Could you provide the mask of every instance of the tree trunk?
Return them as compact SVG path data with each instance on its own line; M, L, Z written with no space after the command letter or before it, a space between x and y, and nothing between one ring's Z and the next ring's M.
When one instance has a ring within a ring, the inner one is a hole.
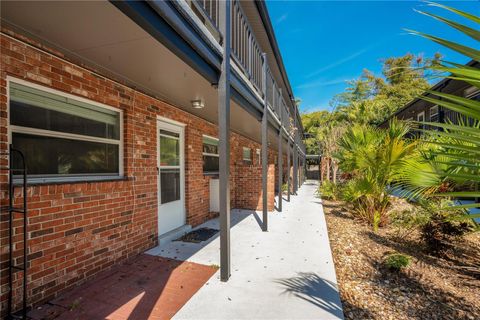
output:
M329 181L330 181L330 158L327 158L326 161L326 180Z
M337 180L337 176L338 166L336 162L334 161L332 161L332 163L333 169L332 167L333 173L332 171L333 179L333 183L336 184Z

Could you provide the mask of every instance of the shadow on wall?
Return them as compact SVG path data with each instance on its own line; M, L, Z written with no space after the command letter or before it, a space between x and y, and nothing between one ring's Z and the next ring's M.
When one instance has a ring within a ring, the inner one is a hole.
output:
M284 279L277 279L276 282L285 288L282 294L290 294L298 298L306 301L324 310L341 319L343 319L343 313L340 299L338 289L334 283L324 279L315 273L310 272L306 273L298 273L298 276Z

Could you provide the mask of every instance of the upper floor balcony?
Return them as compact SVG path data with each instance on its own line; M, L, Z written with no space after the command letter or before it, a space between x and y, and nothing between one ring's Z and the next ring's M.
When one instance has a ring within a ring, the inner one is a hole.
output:
M255 13L253 1L246 1L232 0L230 17L231 25L231 64L233 69L247 84L249 88L261 102L266 101L272 116L285 130L292 138L297 126L301 129L299 114L295 104L288 92L290 90L289 85L282 76L283 66L281 62L267 42L257 39L260 33L257 29L261 29L260 20L256 25L256 29L248 20L260 19ZM219 29L219 6L220 0L179 0L176 4L179 10L193 20L211 43L215 49L221 52L223 37ZM303 151L303 143L299 142ZM269 36L274 38L273 34Z
M83 1L61 2L38 1L30 2L2 2L2 34L31 40L33 45L53 52L77 64L148 94L213 123L217 122L218 104L216 85L219 78L223 53L222 47L223 37L218 28L221 0L129 1ZM270 125L269 142L272 146L277 139L274 131L283 130L286 138L303 150L301 121L283 64L264 2L249 0L231 0L231 71L232 129L259 142L261 134L258 122L262 117L266 102ZM192 100L203 100L204 109L196 109L192 107ZM298 129L300 135L293 135Z

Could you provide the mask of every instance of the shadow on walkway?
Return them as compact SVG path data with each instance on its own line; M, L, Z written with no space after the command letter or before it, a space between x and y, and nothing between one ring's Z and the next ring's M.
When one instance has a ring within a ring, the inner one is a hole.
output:
M277 279L276 282L286 288L285 289L282 294L291 294L298 298L306 301L334 315L339 318L343 318L343 313L341 303L338 297L338 289L334 283L324 279L315 273L311 272L307 272L305 273L298 273L298 276L284 279Z
M161 256L182 261L186 261L206 247L220 236L220 232L218 232L207 240L197 243L179 241L175 241L150 249L145 253L156 256ZM232 209L231 214L230 225L231 229L244 220L250 218L255 220L259 227L259 231L262 231L263 222L255 210L236 209ZM201 228L210 228L220 230L219 217L206 221L206 222L192 229L193 230ZM218 262L213 260L211 261L204 261L204 263L213 264Z

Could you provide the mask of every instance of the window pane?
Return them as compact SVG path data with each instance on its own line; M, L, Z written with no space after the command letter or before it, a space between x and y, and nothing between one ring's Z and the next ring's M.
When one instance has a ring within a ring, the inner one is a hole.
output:
M180 150L179 147L179 139L169 138L164 136L160 136L160 166L175 166L179 165Z
M206 144L204 142L203 147L203 153L216 154L218 154L218 146L214 145Z
M208 156L204 155L203 158L203 171L206 172L218 172L219 170L219 157L212 156Z
M161 186L160 184L161 194L161 205L173 201L180 200L180 169L160 169L160 180Z
M160 134L169 136L179 138L180 134L175 132L171 132L166 130L160 129Z
M20 150L24 155L26 159L27 169L29 175L43 175L60 174L64 175L83 174L119 174L119 146L111 144L92 142L74 140L51 137L38 136L16 133L12 133L12 140L13 148ZM21 163L18 159L14 159L13 168L20 168Z
M249 148L243 148L243 160L246 161L251 161L251 149Z
M203 136L203 153L218 154L218 140L214 139L209 137Z
M216 139L205 136L203 136L203 142L204 144L208 144L218 146L218 140Z
M46 92L18 84L11 83L10 97L10 123L15 125L40 129L63 132L111 139L120 139L120 113L115 111L82 102L51 93Z

